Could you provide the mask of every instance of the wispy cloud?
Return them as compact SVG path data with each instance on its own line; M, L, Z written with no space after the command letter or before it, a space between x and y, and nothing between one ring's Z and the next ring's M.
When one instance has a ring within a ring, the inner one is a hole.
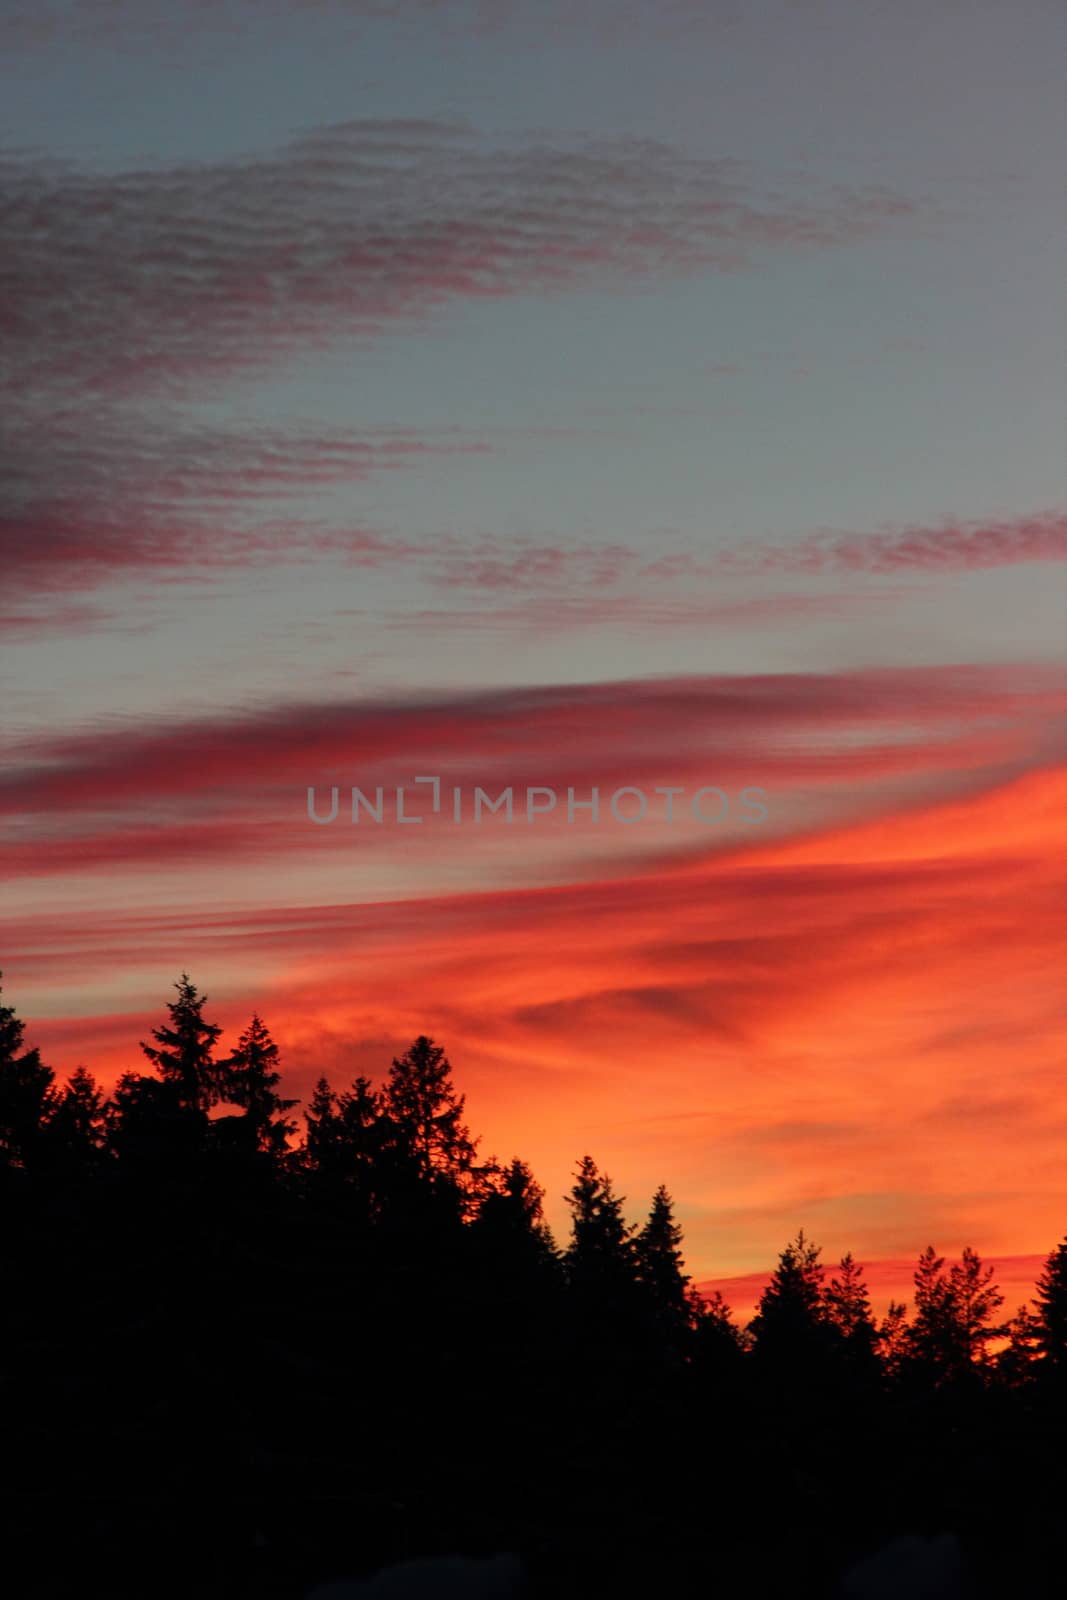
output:
M950 517L933 526L911 525L864 533L818 533L791 543L730 553L723 563L734 571L806 574L841 573L898 574L908 572L931 573L976 571L1020 564L1067 561L1067 511L1051 510L1014 518L961 520Z
M397 564L429 549L424 545L360 527L332 528L315 522L315 492L339 484L363 483L379 475L414 469L441 458L484 455L494 447L452 428L427 433L398 427L344 431L212 428L130 414L125 406L95 411L70 410L52 416L41 430L28 428L28 416L12 418L5 457L0 461L0 539L8 601L56 593L89 592L112 580L142 575L198 578L232 568L306 560L327 550L362 565ZM10 616L11 627L32 627L33 608ZM290 518L280 514L288 501L294 507Z
M472 793L475 785L557 785L584 795L595 785L607 796L622 785L761 785L779 797L800 789L807 797L793 827L864 804L900 805L902 785L922 783L925 793L992 782L1063 757L1067 696L1061 674L1048 668L967 668L741 677L683 678L343 701L303 702L206 718L111 721L82 730L8 739L0 788L0 811L12 828L0 857L11 876L46 876L146 862L324 859L324 831L306 824L307 785L394 789L427 772ZM460 847L444 813L416 830L391 821L380 830L349 829L348 848L425 861ZM559 812L543 831L548 857L574 865L590 848ZM516 862L541 873L544 857L520 830L503 829ZM678 848L686 836L670 829L654 846ZM641 842L625 828L631 859ZM881 786L881 801L869 799L872 785Z
M1066 769L1030 771L955 797L929 782L925 804L743 848L700 847L651 871L644 859L593 880L463 887L386 898L358 892L281 901L278 870L257 902L242 903L230 887L221 902L108 901L106 894L20 918L9 910L0 934L17 957L10 972L30 1001L63 981L66 1007L84 1009L86 1021L40 1019L32 1030L62 1067L90 1055L110 1075L127 1063L148 1011L183 965L203 975L227 1029L258 1003L283 1039L293 1089L306 1093L317 1071L382 1073L392 1045L427 1030L443 1039L471 1096L472 1115L495 1147L513 1146L516 1105L522 1104L522 1150L554 1194L561 1194L577 1151L590 1141L628 1193L650 1191L666 1170L687 1194L689 1259L706 1272L728 1242L732 1260L768 1262L801 1221L830 1247L890 1257L921 1248L935 1223L940 1239L1037 1249L1061 1227L1063 1129L1067 1116L1062 1078L1063 822L1067 780ZM126 1010L106 1017L108 976L121 971ZM1005 1096L1003 1021L1013 1018L1011 1098ZM662 1127L649 1115L650 1097L671 1112ZM130 787L157 793L160 772ZM816 686L797 684L797 712ZM949 1036L963 1015L971 1026L966 1037ZM939 705L947 714L954 696L940 684ZM873 700L888 715L889 684Z
M3 166L7 387L78 385L109 394L255 368L344 332L374 336L392 321L422 317L457 300L636 286L681 275L748 269L769 252L836 248L928 219L926 204L879 185L777 192L733 159L701 160L653 140L596 138L489 145L462 122L361 121L312 130L260 158L107 174L9 156Z
M179 403L235 375L267 371L346 336L359 340L414 326L464 300L640 288L681 276L746 270L780 252L831 249L926 220L925 204L880 187L774 190L740 162L701 160L649 140L597 138L491 144L460 121L358 121L306 132L261 157L103 173L14 153L0 162L4 336L0 388L5 417L0 473L0 533L9 584L72 591L127 568L222 564L280 548L262 528L275 502L445 455L489 450L486 439L402 430L243 429L189 422ZM491 564L470 575L482 587L493 581Z

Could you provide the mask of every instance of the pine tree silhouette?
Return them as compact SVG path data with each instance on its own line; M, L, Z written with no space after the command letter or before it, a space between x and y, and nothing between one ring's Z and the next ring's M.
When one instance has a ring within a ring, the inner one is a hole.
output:
M1062 1383L1067 1381L1067 1239L1064 1239L1047 1257L1036 1287L1037 1347L1042 1366L1046 1373Z
M737 1361L749 1347L748 1335L736 1324L731 1308L720 1291L716 1290L706 1297L691 1290L691 1303L694 1315L695 1349L713 1371L723 1368L735 1370Z
M750 1329L756 1354L775 1355L788 1350L798 1355L826 1345L825 1332L829 1322L823 1290L824 1269L821 1263L821 1249L806 1238L802 1229L783 1251L770 1281L761 1296Z
M987 1589L1054 1600L1062 1590L1063 1421L1067 1415L1067 1239L1047 1257L1034 1309L1003 1323L993 1272L970 1247L951 1268L929 1247L917 1263L915 1319L894 1303L875 1330L863 1272L849 1253L830 1271L802 1232L783 1251L748 1331L740 1331L720 1293L704 1299L690 1283L671 1194L661 1185L640 1228L590 1155L580 1161L568 1196L571 1234L560 1253L545 1220L543 1189L523 1159L480 1161L445 1051L423 1034L376 1087L364 1076L337 1094L321 1076L304 1112L305 1140L291 1152L278 1050L258 1015L223 1059L202 998L186 976L145 1053L158 1072L123 1074L107 1100L85 1067L58 1088L10 1007L0 1005L0 1277L0 1411L16 1488L0 1507L0 1555L8 1572L35 1571L41 1594L81 1594L99 1576L113 1596L295 1598L324 1576L445 1549L522 1549L539 1569L539 1594L703 1593L711 1532L723 1591L826 1596L857 1558L918 1527L957 1528ZM754 1491L767 1529L754 1580L750 1525Z
M945 1263L930 1245L921 1255L915 1273L915 1315L910 1334L911 1365L935 1384L974 1377L987 1365L987 1344L1004 1335L1004 1327L992 1321L1004 1298L993 1282L993 1267L985 1268L975 1250L965 1246L961 1261L944 1272Z
M1026 1304L1019 1307L1006 1326L1007 1346L999 1352L995 1359L997 1378L1011 1388L1021 1388L1031 1383L1036 1374L1040 1357L1041 1322L1039 1318Z
M285 1153L290 1136L296 1131L296 1124L284 1116L300 1102L279 1097L278 1090L281 1080L279 1049L262 1019L255 1013L241 1035L233 1052L216 1070L216 1086L221 1097L243 1109L255 1149L262 1154L276 1159Z
M915 1289L915 1311L909 1334L909 1350L910 1364L936 1379L958 1368L958 1351L954 1342L953 1315L949 1282L944 1270L945 1263L931 1244L920 1254L913 1278Z
M572 1213L572 1233L564 1258L572 1282L602 1285L635 1282L638 1267L633 1227L626 1223L623 1214L624 1197L616 1196L609 1176L600 1172L593 1158L587 1154L579 1162L575 1182L565 1200Z
M141 1042L141 1048L147 1058L155 1066L162 1081L175 1086L179 1106L186 1110L206 1112L222 1098L223 1083L212 1053L222 1030L220 1026L206 1022L202 1014L208 997L199 993L187 974L183 973L176 985L178 998L167 1006L171 1022L152 1030L155 1046Z
M873 1344L874 1331L869 1294L862 1270L849 1251L841 1259L838 1272L831 1276L825 1291L825 1302L828 1318L846 1341L857 1341L865 1345Z
M876 1346L885 1376L891 1380L899 1379L906 1366L912 1346L912 1337L908 1322L906 1303L890 1300L886 1314L878 1325L876 1340Z
M512 1260L547 1265L555 1260L557 1252L552 1233L544 1218L544 1191L525 1162L515 1156L507 1166L499 1170L481 1202L476 1221L481 1232L499 1241L507 1250Z
M681 1247L683 1236L682 1230L675 1220L672 1199L664 1184L656 1190L646 1223L636 1237L635 1244L638 1277L648 1295L668 1337L678 1342L692 1327L694 1322L694 1307L690 1289L690 1277L685 1271Z
M49 1107L54 1075L51 1069L42 1063L37 1048L23 1049L25 1026L11 1007L0 1003L0 1166L23 1168L31 1165L38 1148L42 1126Z
M325 1076L320 1076L304 1113L305 1134L302 1154L305 1166L313 1172L324 1175L334 1169L338 1143L338 1121L337 1098Z
M83 1066L78 1066L62 1090L51 1094L44 1131L44 1142L51 1162L63 1171L87 1173L98 1169L105 1161L107 1130L104 1095L92 1074Z
M406 1186L408 1203L413 1203L418 1190L462 1219L475 1215L481 1194L480 1174L475 1164L477 1141L472 1139L464 1122L465 1098L454 1087L451 1065L443 1049L427 1036L419 1036L401 1058L394 1058L381 1095L382 1153L392 1172L391 1182L397 1194Z
M960 1263L953 1264L949 1276L949 1290L955 1333L963 1367L985 1369L989 1363L989 1343L1005 1336L1006 1326L995 1319L1004 1302L1004 1296L994 1282L995 1268L984 1266L978 1253L972 1247L964 1247Z
M831 1275L823 1293L827 1319L840 1339L842 1357L852 1378L861 1383L876 1383L878 1376L877 1348L878 1336L871 1309L869 1293L862 1269L855 1261L850 1251L841 1258L837 1272Z

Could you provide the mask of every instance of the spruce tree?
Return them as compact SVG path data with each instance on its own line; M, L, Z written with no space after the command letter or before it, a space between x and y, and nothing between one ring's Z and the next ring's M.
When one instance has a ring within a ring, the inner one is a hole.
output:
M170 1022L152 1030L155 1046L141 1042L141 1049L156 1068L162 1081L174 1087L182 1110L206 1112L222 1098L222 1074L214 1059L214 1050L222 1027L207 1022L202 1015L208 996L200 994L184 972L175 986L178 992L177 1000L168 1003Z
M1064 1239L1047 1257L1036 1287L1037 1346L1043 1372L1060 1380L1067 1379L1067 1239Z
M915 1312L909 1332L909 1364L934 1377L954 1369L958 1364L958 1353L955 1345L951 1299L948 1279L944 1271L945 1262L930 1244L920 1255L913 1277L915 1288Z
M875 1333L868 1290L862 1270L849 1251L841 1259L837 1273L831 1277L825 1291L825 1301L828 1318L846 1342L866 1345L873 1344Z
M757 1355L802 1359L815 1348L826 1345L825 1333L828 1323L823 1290L824 1269L820 1262L821 1249L808 1240L802 1230L783 1250L771 1279L761 1296L750 1330Z
M104 1097L93 1075L83 1066L78 1066L62 1090L54 1093L46 1125L46 1143L50 1157L60 1168L72 1171L89 1172L100 1166L103 1159L106 1140L106 1122Z
M624 1197L616 1195L610 1176L601 1172L591 1155L580 1160L574 1182L565 1200L571 1213L571 1234L563 1256L564 1277L573 1310L573 1325L587 1397L633 1383L635 1367L648 1360L651 1332L647 1300L639 1284L634 1229L623 1216Z
M188 1165L202 1148L202 1137L206 1120L198 1109L183 1106L179 1083L172 1077L164 1079L127 1071L120 1078L104 1110L108 1150L124 1163L132 1163L145 1176L171 1174Z
M0 1166L22 1168L31 1165L41 1137L42 1128L51 1107L54 1072L42 1063L37 1047L23 1049L25 1025L12 1008L0 1002Z
M394 1058L381 1096L382 1128L382 1152L390 1171L390 1181L398 1190L410 1178L428 1194L443 1200L462 1217L474 1213L479 1198L478 1173L475 1167L476 1144L464 1123L465 1097L457 1092L452 1079L452 1068L443 1048L426 1036L419 1036L401 1058Z
M949 1276L949 1291L956 1340L962 1365L966 1368L987 1368L989 1361L988 1343L1003 1337L1007 1329L995 1319L1004 1302L1004 1296L993 1281L995 1270L993 1266L985 1267L976 1251L964 1246L960 1262L952 1266Z
M675 1222L672 1198L664 1185L660 1185L653 1198L648 1218L635 1241L638 1276L658 1315L673 1333L678 1333L692 1324L693 1308L689 1292L690 1277L685 1271L681 1247L683 1236L681 1227Z
M242 1108L251 1129L255 1148L262 1153L276 1158L285 1153L289 1136L297 1126L284 1115L299 1102L280 1097L277 1091L281 1081L278 1047L258 1013L254 1013L230 1057L219 1066L218 1087L228 1101Z
M706 1296L691 1288L688 1293L692 1311L697 1358L715 1368L736 1360L748 1347L748 1338L735 1322L731 1308L720 1291L716 1290Z
M916 1312L910 1335L912 1363L935 1383L972 1375L987 1365L987 1345L1006 1331L992 1321L1004 1298L993 1282L994 1268L984 1267L975 1250L965 1246L960 1263L954 1264L946 1275L943 1260L930 1245L921 1255L914 1275Z
M338 1122L337 1099L324 1075L317 1080L312 1096L304 1112L305 1136L302 1154L304 1164L310 1171L324 1175L334 1170L337 1145L337 1126Z
M491 1186L481 1201L477 1216L478 1230L487 1238L495 1241L518 1262L547 1264L556 1258L556 1247L543 1210L544 1191L525 1162L515 1156L507 1166L496 1169Z
M378 1145L377 1133L382 1112L381 1099L368 1078L362 1075L355 1078L350 1089L338 1095L336 1111L336 1132L345 1153L346 1162L358 1169L372 1164Z
M1006 1326L1008 1344L996 1356L995 1363L997 1378L1010 1388L1021 1389L1030 1383L1039 1369L1041 1321L1027 1305L1019 1307Z
M885 1316L878 1325L876 1337L876 1349L885 1375L891 1382L900 1377L907 1364L911 1348L911 1331L908 1325L906 1303L891 1300Z
M351 1088L339 1093L333 1090L326 1076L320 1076L304 1114L306 1129L305 1151L310 1165L339 1172L347 1167L353 1153L368 1153L373 1145L370 1134L382 1114L381 1098L367 1077L360 1075L353 1082Z
M825 1304L827 1319L840 1338L843 1356L855 1374L875 1376L877 1370L876 1355L877 1333L871 1308L868 1288L863 1275L863 1269L855 1261L850 1251L841 1258L837 1271L830 1278L825 1290Z
M624 1198L615 1195L611 1179L607 1174L601 1174L594 1159L587 1154L579 1162L575 1181L565 1201L572 1212L572 1234L564 1257L572 1280L616 1278L632 1279L636 1276L637 1262L632 1226L625 1222L622 1211Z

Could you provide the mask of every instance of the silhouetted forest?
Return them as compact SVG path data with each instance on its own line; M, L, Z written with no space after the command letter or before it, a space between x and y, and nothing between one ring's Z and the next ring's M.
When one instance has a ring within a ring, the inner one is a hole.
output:
M257 1015L227 1056L195 986L185 976L143 1049L148 1072L126 1072L107 1098L84 1067L60 1087L11 1007L0 1004L0 1414L7 1476L0 1557L10 1595L300 1596L313 1582L423 1553L519 1551L543 1595L835 1595L843 1567L899 1533L953 1530L963 1543L973 1594L1061 1594L1067 1377L1067 1240L1051 1251L1032 1306L1008 1316L990 1270L972 1250L949 1266L929 1248L917 1262L913 1305L873 1317L862 1269L851 1257L829 1266L802 1232L785 1247L751 1324L740 1328L720 1297L706 1301L690 1286L669 1190L661 1186L636 1224L591 1155L576 1161L567 1239L552 1238L536 1177L521 1159L482 1159L443 1048L422 1036L374 1082L319 1083L306 1109L283 1097L278 1047Z

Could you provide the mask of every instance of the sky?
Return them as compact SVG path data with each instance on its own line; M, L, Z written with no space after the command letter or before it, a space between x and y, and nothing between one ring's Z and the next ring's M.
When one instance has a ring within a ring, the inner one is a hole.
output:
M1067 818L1065 192L1064 14L1055 0L745 0L229 0L7 0L0 15L0 595L3 992L61 1077L83 1062L111 1085L188 970L231 1039L256 1007L281 1043L291 1092L384 1071L418 1032L444 1043L484 1153L530 1161L561 1235L575 1161L591 1152L639 1219L660 1181L674 1194L693 1276L726 1285L740 1310L796 1228L868 1265L876 1300L904 1296L918 1251L979 1248L1019 1300L1067 1225L1064 849Z

